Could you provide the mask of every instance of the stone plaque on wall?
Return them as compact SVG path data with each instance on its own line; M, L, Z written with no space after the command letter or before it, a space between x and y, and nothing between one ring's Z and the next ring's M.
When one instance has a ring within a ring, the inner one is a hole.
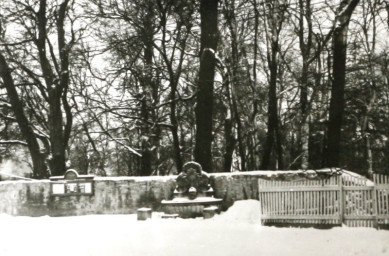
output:
M92 175L79 175L76 170L71 169L66 172L64 176L58 176L50 177L51 185L51 194L54 196L64 196L85 195L93 195L94 191L94 180L93 182L94 176Z

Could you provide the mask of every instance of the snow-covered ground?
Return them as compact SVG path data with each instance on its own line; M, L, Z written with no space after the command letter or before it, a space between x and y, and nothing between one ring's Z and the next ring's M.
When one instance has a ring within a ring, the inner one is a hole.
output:
M146 221L136 221L136 215L96 215L72 217L14 217L6 215L0 215L0 256L17 255L41 256L46 255L54 256L103 255L156 255L160 256L183 255L217 256L240 255L300 255L389 255L389 231L370 228L353 228L341 227L323 230L311 228L286 228L266 227L260 226L258 201L249 200L237 202L226 212L211 219L161 219L159 213L153 213L153 218Z

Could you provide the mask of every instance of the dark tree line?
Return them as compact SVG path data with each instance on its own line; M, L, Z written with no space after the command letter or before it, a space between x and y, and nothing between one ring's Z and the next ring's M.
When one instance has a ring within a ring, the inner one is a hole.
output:
M195 160L208 172L338 167L353 170L365 175L372 172L389 172L389 130L386 126L389 120L389 67L388 46L385 39L389 33L387 3L377 0L309 1L213 0L190 1L162 0L123 1L115 0L30 0L26 1L4 0L0 7L0 160L15 159L18 151L29 151L31 168L35 178L60 175L68 168L104 175L165 175L181 172L184 161Z

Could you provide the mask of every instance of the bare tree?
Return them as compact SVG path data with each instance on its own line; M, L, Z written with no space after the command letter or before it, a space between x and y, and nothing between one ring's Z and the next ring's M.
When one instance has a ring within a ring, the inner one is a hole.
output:
M30 153L33 165L33 174L34 178L42 178L47 177L48 173L48 168L46 164L46 160L45 155L41 152L37 137L34 132L30 123L27 118L21 101L14 82L11 71L4 56L0 52L0 77L2 78L5 89L6 88L8 97L10 102L10 106L14 113L17 122L24 139L27 143L28 148Z
M32 89L31 94L26 93L26 103L35 106L39 105L45 110L30 108L38 122L42 122L47 124L48 136L41 132L40 136L46 146L50 169L53 175L62 175L65 171L66 149L68 145L73 119L71 108L68 102L68 96L70 68L70 53L77 39L77 32L72 28L76 18L71 15L69 10L74 10L74 4L68 0L64 0L59 3L43 0L36 2L22 3L18 1L9 0L5 15L12 20L12 25L22 28L23 33L13 38L2 37L2 46L8 62L19 69L17 81L28 85ZM70 23L71 30L67 33L64 28ZM17 91L9 92L15 94L9 98L16 96ZM57 44L52 44L54 36ZM30 121L29 126L34 126ZM15 113L21 112L15 109ZM3 69L6 73L7 68Z
M270 74L268 98L269 98L268 107L268 113L267 132L266 141L264 147L264 152L262 158L261 169L283 169L283 152L281 138L281 132L279 126L277 91L278 56L280 46L279 43L279 37L285 18L284 14L286 6L279 1L274 2L270 1L265 2L267 15L266 18L268 29L266 35L269 46L267 56ZM270 166L273 149L276 148L277 165Z
M212 172L212 145L213 137L212 133L213 121L213 97L214 81L216 61L215 55L217 48L219 35L218 34L218 0L201 0L200 5L201 27L200 65L197 96L196 101L196 109L195 113L196 117L196 130L195 141L196 141L194 153L195 160L200 163L205 171Z
M336 17L336 26L333 35L333 69L332 73L333 77L332 82L330 106L329 112L328 133L325 156L326 160L325 165L331 167L339 167L340 161L340 149L341 131L345 104L344 100L344 96L346 72L347 40L348 27L352 13L359 2L359 0L343 0L337 10Z

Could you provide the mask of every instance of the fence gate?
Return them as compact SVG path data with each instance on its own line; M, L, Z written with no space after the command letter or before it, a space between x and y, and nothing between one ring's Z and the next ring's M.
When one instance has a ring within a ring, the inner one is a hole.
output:
M389 176L382 175L378 174L373 174L373 178L375 185L374 189L375 189L376 205L376 209L375 207L376 213L377 223L380 225L385 225L389 224Z
M373 178L374 183L364 178L346 175L336 176L321 180L303 180L289 181L259 180L259 199L261 203L262 211L261 218L263 223L329 224L341 225L343 222L346 226L355 227L373 227L384 224L389 224L389 176L375 174Z
M370 180L370 184L368 184L368 180L365 178L349 176L342 176L343 192L343 222L346 226L353 227L372 227L376 226L376 216L374 206L374 185Z

